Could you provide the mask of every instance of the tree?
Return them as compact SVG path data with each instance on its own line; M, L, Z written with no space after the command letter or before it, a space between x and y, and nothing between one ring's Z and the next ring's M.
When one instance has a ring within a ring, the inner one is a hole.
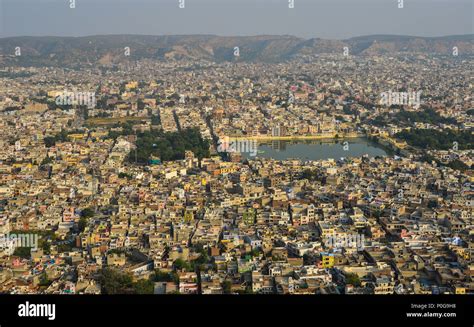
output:
M347 275L346 273L346 284L350 284L356 287L359 287L361 284L360 280L357 274L352 273L348 273Z
M154 292L154 285L153 281L149 280L142 279L133 284L133 288L136 294L153 294Z
M83 233L82 232L86 229L85 228L87 225L87 219L85 217L81 217L78 223L78 228L79 232Z
M50 157L46 156L42 161L40 165L46 165L51 163L52 161L52 159Z
M81 211L81 217L86 218L90 218L94 216L95 212L92 208L86 208Z
M201 246L198 250L198 251L200 254L200 256L192 262L195 264L200 265L206 264L210 262L210 259L207 250L205 249Z
M456 119L452 118L445 118L438 114L433 108L428 108L423 111L408 111L402 110L394 117L400 122L418 122L434 124L442 124L440 123L449 124L457 124Z
M165 161L180 160L184 159L184 155L187 150L191 151L200 159L210 156L209 147L209 141L202 138L198 129L192 128L170 133L171 132L165 133L160 130L156 130L146 131L137 135L137 139L136 143L137 147L135 158L135 150L129 153L129 161L133 163L136 159L140 163L147 164L152 157L160 158L163 162Z
M132 278L129 274L116 270L112 268L105 268L100 271L99 281L102 287L102 292L105 294L133 294L135 290L133 283Z
M410 130L405 130L395 135L398 139L405 140L409 145L425 149L446 150L452 149L455 144L459 150L466 150L474 148L474 135L469 131L455 131L448 129L441 131L429 129L412 129Z
M451 161L447 166L455 170L464 171L471 168L469 166L465 164L461 161L457 159Z
M15 248L13 255L16 256L26 259L29 259L31 256L31 247L19 247Z
M173 265L176 270L182 270L184 269L186 271L192 271L192 269L191 265L187 262L180 258L178 258L178 259L174 261Z
M175 272L171 272L169 273L163 272L158 269L156 269L153 278L154 281L159 282L175 282L179 281L179 277Z
M132 176L129 174L124 172L120 172L118 175L118 177L123 179L124 178L128 179L128 180L132 179Z
M56 141L54 137L45 137L43 140L45 144L46 147L49 148L55 145Z
M38 285L41 286L46 287L50 285L51 283L51 282L47 276L46 272L44 271L43 271L40 276Z
M252 257L256 257L260 256L260 254L264 252L259 248L255 248L251 250L250 254Z
M231 294L232 292L231 287L232 289L232 282L228 280L226 280L222 283L223 293L226 294Z

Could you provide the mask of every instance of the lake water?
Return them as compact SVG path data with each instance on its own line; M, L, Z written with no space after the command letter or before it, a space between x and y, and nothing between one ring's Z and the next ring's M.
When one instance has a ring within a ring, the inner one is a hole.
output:
M291 141L270 141L258 144L258 153L256 157L267 158L272 158L278 160L294 159L309 160L315 160L336 159L354 157L359 157L367 154L369 157L386 156L387 152L375 143L363 138L354 138L352 139L331 140ZM249 159L255 158L246 153L242 156Z

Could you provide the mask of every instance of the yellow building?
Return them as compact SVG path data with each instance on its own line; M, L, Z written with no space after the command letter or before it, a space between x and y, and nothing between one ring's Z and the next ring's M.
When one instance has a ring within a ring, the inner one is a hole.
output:
M321 255L321 267L324 268L331 268L334 266L335 260L334 255L332 254L325 253Z
M49 91L48 93L48 97L53 98L55 98L63 94L64 91L54 90L53 91Z
M186 222L190 222L194 221L194 215L192 211L190 211L186 210L184 216L184 221Z
M68 137L74 140L81 140L85 138L86 136L86 134L78 133L76 134L69 134Z
M125 87L127 90L136 89L138 86L138 82L136 81L133 81L129 82L129 83L125 85Z
M455 294L466 294L466 288L462 287L456 287L455 290Z

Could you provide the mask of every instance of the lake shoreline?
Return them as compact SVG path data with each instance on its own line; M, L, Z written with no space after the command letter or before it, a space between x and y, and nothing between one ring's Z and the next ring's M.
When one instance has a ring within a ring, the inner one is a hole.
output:
M254 141L258 143L258 155L254 157L244 154L244 157L248 159L257 158L270 158L280 160L294 159L313 160L325 160L330 158L335 159L351 157L359 157L365 155L371 156L369 157L390 155L379 143L368 139L368 137L360 137L348 138L330 138L292 139L266 139L260 138Z
M337 134L313 135L303 136L229 136L228 138L232 140L246 140L267 141L290 141L313 140L325 140L323 139L332 140L341 140L355 138L367 138L367 135L363 133L351 133L349 134L345 134L341 135Z

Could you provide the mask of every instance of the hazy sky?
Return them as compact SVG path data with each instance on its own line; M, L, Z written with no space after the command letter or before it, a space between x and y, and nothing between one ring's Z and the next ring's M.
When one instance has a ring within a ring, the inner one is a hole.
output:
M295 9L288 9L288 0L185 0L185 9L179 9L179 0L76 0L76 9L70 9L70 0L0 0L0 36L18 36L22 35L45 36L79 36L103 34L147 34L151 35L182 34L251 35L267 34L278 35L293 35L307 38L316 37L339 39L372 34L389 34L427 36L438 36L460 34L473 34L474 0L404 0L404 9L398 9L398 0L294 0Z

